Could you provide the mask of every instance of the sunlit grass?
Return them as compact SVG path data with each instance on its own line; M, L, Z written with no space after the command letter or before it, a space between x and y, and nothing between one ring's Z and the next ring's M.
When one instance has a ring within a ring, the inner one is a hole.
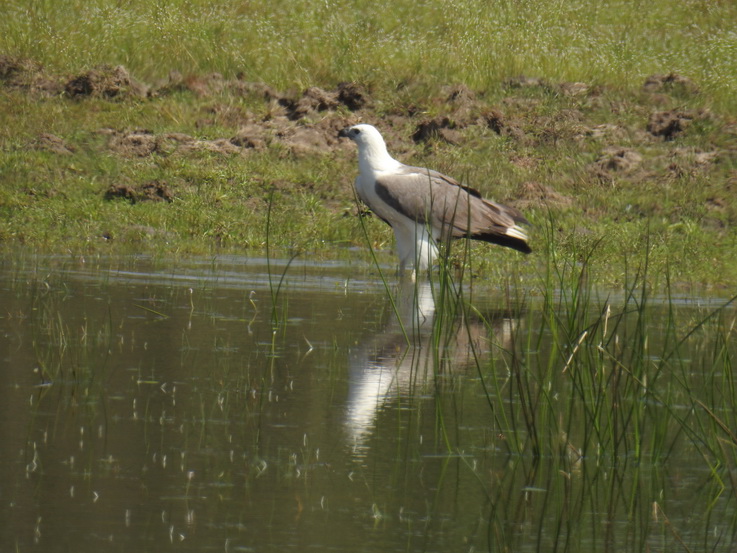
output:
M475 87L495 87L504 78L521 74L544 76L552 79L616 84L637 82L652 72L679 71L700 83L722 103L734 105L737 38L734 33L735 7L730 3L679 2L662 0L645 4L626 2L484 2L477 0L459 3L433 2L420 6L412 2L394 2L390 9L372 2L327 1L251 2L227 1L127 2L123 4L98 0L90 2L9 2L0 29L0 51L27 56L61 70L78 71L101 63L124 64L142 79L164 78L172 69L192 74L218 71L233 77L236 73L280 87L323 85L351 79L385 88L408 82L462 82Z
M659 1L649 3L529 2L393 3L391 9L364 1L290 2L96 2L9 2L0 25L0 55L28 57L45 65L56 77L69 77L102 64L124 64L132 76L153 85L174 70L196 77L219 71L229 78L263 82L296 97L306 86L334 87L338 82L355 81L366 87L374 103L367 117L406 116L400 160L437 169L470 183L495 200L514 199L524 184L548 184L571 202L555 208L556 230L543 232L548 209L537 204L526 208L536 254L527 260L474 248L476 274L499 279L516 264L533 274L543 263L544 239L558 239L571 258L594 243L600 244L591 271L604 282L621 286L625 273L611 259L649 255L655 279L667 265L676 284L696 287L734 283L737 242L731 229L737 212L728 190L736 170L731 115L735 107L737 39L730 23L737 18L733 4ZM328 256L363 243L364 231L355 221L350 183L355 173L355 158L338 150L299 155L276 143L262 151L228 156L204 151L128 157L110 150L104 129L187 133L198 139L230 139L238 129L238 122L210 121L215 107L232 106L255 120L270 116L268 103L226 91L201 97L187 90L152 98L41 98L2 87L0 95L0 242L74 251L107 248L192 253L264 251L267 205L278 224L269 240L281 252ZM462 131L462 144L413 144L410 139L418 117L445 113L450 107L440 97L444 85L466 83L489 109L500 109L524 130L527 140L516 141L477 124ZM642 136L650 112L661 109L702 110L710 115L694 121L677 143ZM164 180L177 196L170 205L101 200L109 186L140 184ZM644 159L633 175L623 170L600 182L591 171L603 148L614 146L635 148ZM691 80L694 91L665 90L655 95L641 92L646 76L675 72ZM75 150L63 157L33 147L41 133L56 134ZM365 224L373 245L390 246L391 233L374 219ZM511 88L504 81L520 75L539 77L551 85ZM555 86L575 80L591 86L582 96L564 94ZM586 135L592 124L615 125L618 135L600 137ZM697 153L715 154L713 163L701 164L693 160Z
M546 265L551 239L559 244L556 255L571 262L596 243L596 257L589 262L589 277L606 285L623 286L627 271L618 261L650 259L649 281L662 285L666 266L675 286L699 288L735 284L737 240L733 231L737 211L730 192L736 169L732 114L737 106L737 37L733 28L737 8L730 2L538 2L394 2L392 6L344 0L279 2L204 1L146 2L10 0L0 24L0 55L31 58L60 80L101 65L123 64L133 77L155 86L172 71L199 77L215 72L244 81L261 81L295 98L308 86L332 87L349 80L365 86L374 105L358 115L339 110L330 116L404 117L398 159L458 176L495 200L519 199L519 189L533 182L548 185L570 202L561 206L525 205L535 254L525 259L475 244L472 275L503 282L509 271L521 267L520 278L528 279ZM228 91L199 96L189 89L147 98L47 98L1 87L0 104L0 243L66 251L152 251L168 253L259 252L266 248L266 210L272 211L271 247L285 255L347 256L348 247L365 246L365 233L382 256L392 243L390 230L374 218L357 224L350 184L356 172L355 157L336 148L299 155L277 141L260 151L235 154L157 152L140 158L111 151L105 130L144 129L154 134L187 133L197 139L231 139L242 123L213 119L214 108L228 106L254 120L268 119L276 108L261 99ZM499 109L526 134L523 141L504 136L479 123L460 131L461 143L413 144L411 137L419 118L447 113L443 86L467 84L486 110ZM643 132L651 112L683 108L701 114L677 140L663 141ZM141 184L164 180L176 197L170 204L103 200L109 186ZM605 147L635 148L643 161L633 172L621 171L599 180L592 169ZM676 72L689 79L694 90L666 89L652 95L641 90L646 76ZM67 156L34 147L41 133L56 134L75 150ZM516 88L504 82L519 75L542 78L542 85ZM590 86L586 94L567 96L557 85L580 81ZM597 123L614 125L614 135L594 136L590 131ZM695 161L697 153L715 156L709 164ZM297 124L311 126L321 114L314 114ZM556 227L547 223L552 210Z

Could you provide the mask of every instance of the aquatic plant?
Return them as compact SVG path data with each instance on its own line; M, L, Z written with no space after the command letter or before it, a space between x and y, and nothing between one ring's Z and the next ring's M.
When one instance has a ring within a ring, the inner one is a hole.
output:
M598 242L569 257L558 252L551 221L547 228L549 249L545 265L533 287L522 288L515 282L507 292L508 308L519 322L503 342L498 329L487 322L487 333L501 355L471 355L488 408L488 433L493 436L487 456L475 456L473 464L461 455L488 499L485 543L489 550L539 550L578 548L582 540L608 548L644 551L656 547L679 547L686 551L718 549L737 532L737 483L732 475L737 449L734 408L736 398L731 359L736 352L730 342L737 319L733 306L737 295L706 309L698 320L683 320L668 275L656 275L665 280L663 295L655 296L646 254L643 263L627 272L622 290L600 290L595 283ZM446 260L430 278L435 284L436 309L432 337L423 347L434 348L436 384L449 369L442 361L450 329L480 310L469 301L474 282L462 282L464 270L450 270ZM684 458L703 486L685 485L703 513L686 525L674 525L668 513L682 511L681 503L672 500L670 473L680 471ZM451 457L465 450L462 402L450 405L437 394L438 437ZM516 489L520 496L518 506L509 508ZM484 473L490 470L497 475L490 482Z

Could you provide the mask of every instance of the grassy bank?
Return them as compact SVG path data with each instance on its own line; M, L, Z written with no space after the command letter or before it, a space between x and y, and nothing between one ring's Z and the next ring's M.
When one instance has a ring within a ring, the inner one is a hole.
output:
M341 0L222 1L190 0L112 2L108 0L67 0L63 2L9 0L0 29L0 49L38 60L58 71L80 72L98 64L124 64L146 82L166 77L171 70L198 74L217 71L230 78L241 72L249 80L265 82L279 88L335 85L344 81L356 81L384 87L418 80L431 89L444 82L462 82L473 88L497 89L503 79L520 74L544 76L554 81L612 82L637 87L648 74L673 71L688 74L721 102L735 106L733 95L737 65L734 25L737 9L732 3L661 0L646 3L628 2L479 1L417 3L405 0L393 2L390 10L380 2Z
M733 285L737 279L737 201L733 192L737 181L737 65L736 8L728 3L653 2L644 7L635 3L437 2L419 9L409 2L393 3L391 11L373 3L325 2L157 2L10 2L0 31L0 242L61 251L262 252L266 241L266 212L271 203L271 245L291 251L323 256L364 256L347 248L366 245L350 185L357 169L354 148L336 139L338 128L359 121L375 123L386 135L391 151L404 162L431 166L471 183L489 197L520 207L534 224L533 255L526 258L483 245L474 248L475 270L489 278L518 266L522 273L539 271L548 255L575 262L588 258L594 277L605 283L620 282L648 258L651 275L669 275L674 282L690 285ZM369 239L380 249L391 246L391 234L381 221L368 219Z

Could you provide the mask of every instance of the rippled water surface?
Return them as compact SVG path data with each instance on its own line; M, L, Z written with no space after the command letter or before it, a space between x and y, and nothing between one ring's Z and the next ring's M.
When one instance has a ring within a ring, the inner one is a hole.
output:
M735 537L735 447L731 404L734 309L730 306L718 314L719 327L696 326L725 301L718 299L659 300L634 322L616 300L595 299L586 307L587 331L570 337L567 349L557 345L568 324L544 322L567 318L532 290L512 292L476 284L463 294L472 307L447 309L438 283L400 284L388 276L389 292L375 272L365 267L241 258L216 258L164 261L138 257L90 259L25 256L4 258L0 267L0 440L0 550L5 551L552 551L734 551ZM635 368L628 349L648 348L644 367ZM586 376L585 358L601 365L601 374ZM565 290L555 293L559 304L574 300ZM613 315L601 319L606 304Z

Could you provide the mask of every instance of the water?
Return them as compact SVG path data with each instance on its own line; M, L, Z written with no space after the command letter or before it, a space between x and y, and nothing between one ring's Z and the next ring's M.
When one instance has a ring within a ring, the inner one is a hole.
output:
M719 299L655 300L648 316L648 340L618 320L615 300L607 331L590 327L591 336L618 337L600 346L574 331L567 350L556 346L557 334L570 326L562 313L560 328L538 322L547 317L542 300L511 301L506 292L476 285L470 300L479 312L453 312L440 297L438 285L400 286L390 278L395 307L374 270L361 266L225 257L169 262L140 257L94 259L18 256L4 258L0 267L1 380L0 385L0 551L280 551L578 551L733 551L737 526L732 402L731 329L700 328L659 371L670 345L668 318L674 304L685 327L690 329L723 302ZM631 338L647 349L644 367L635 366L626 343ZM599 355L602 370L589 381L583 362ZM605 300L595 300L581 317L595 322ZM604 356L621 351L616 363ZM729 323L734 309L719 316Z

